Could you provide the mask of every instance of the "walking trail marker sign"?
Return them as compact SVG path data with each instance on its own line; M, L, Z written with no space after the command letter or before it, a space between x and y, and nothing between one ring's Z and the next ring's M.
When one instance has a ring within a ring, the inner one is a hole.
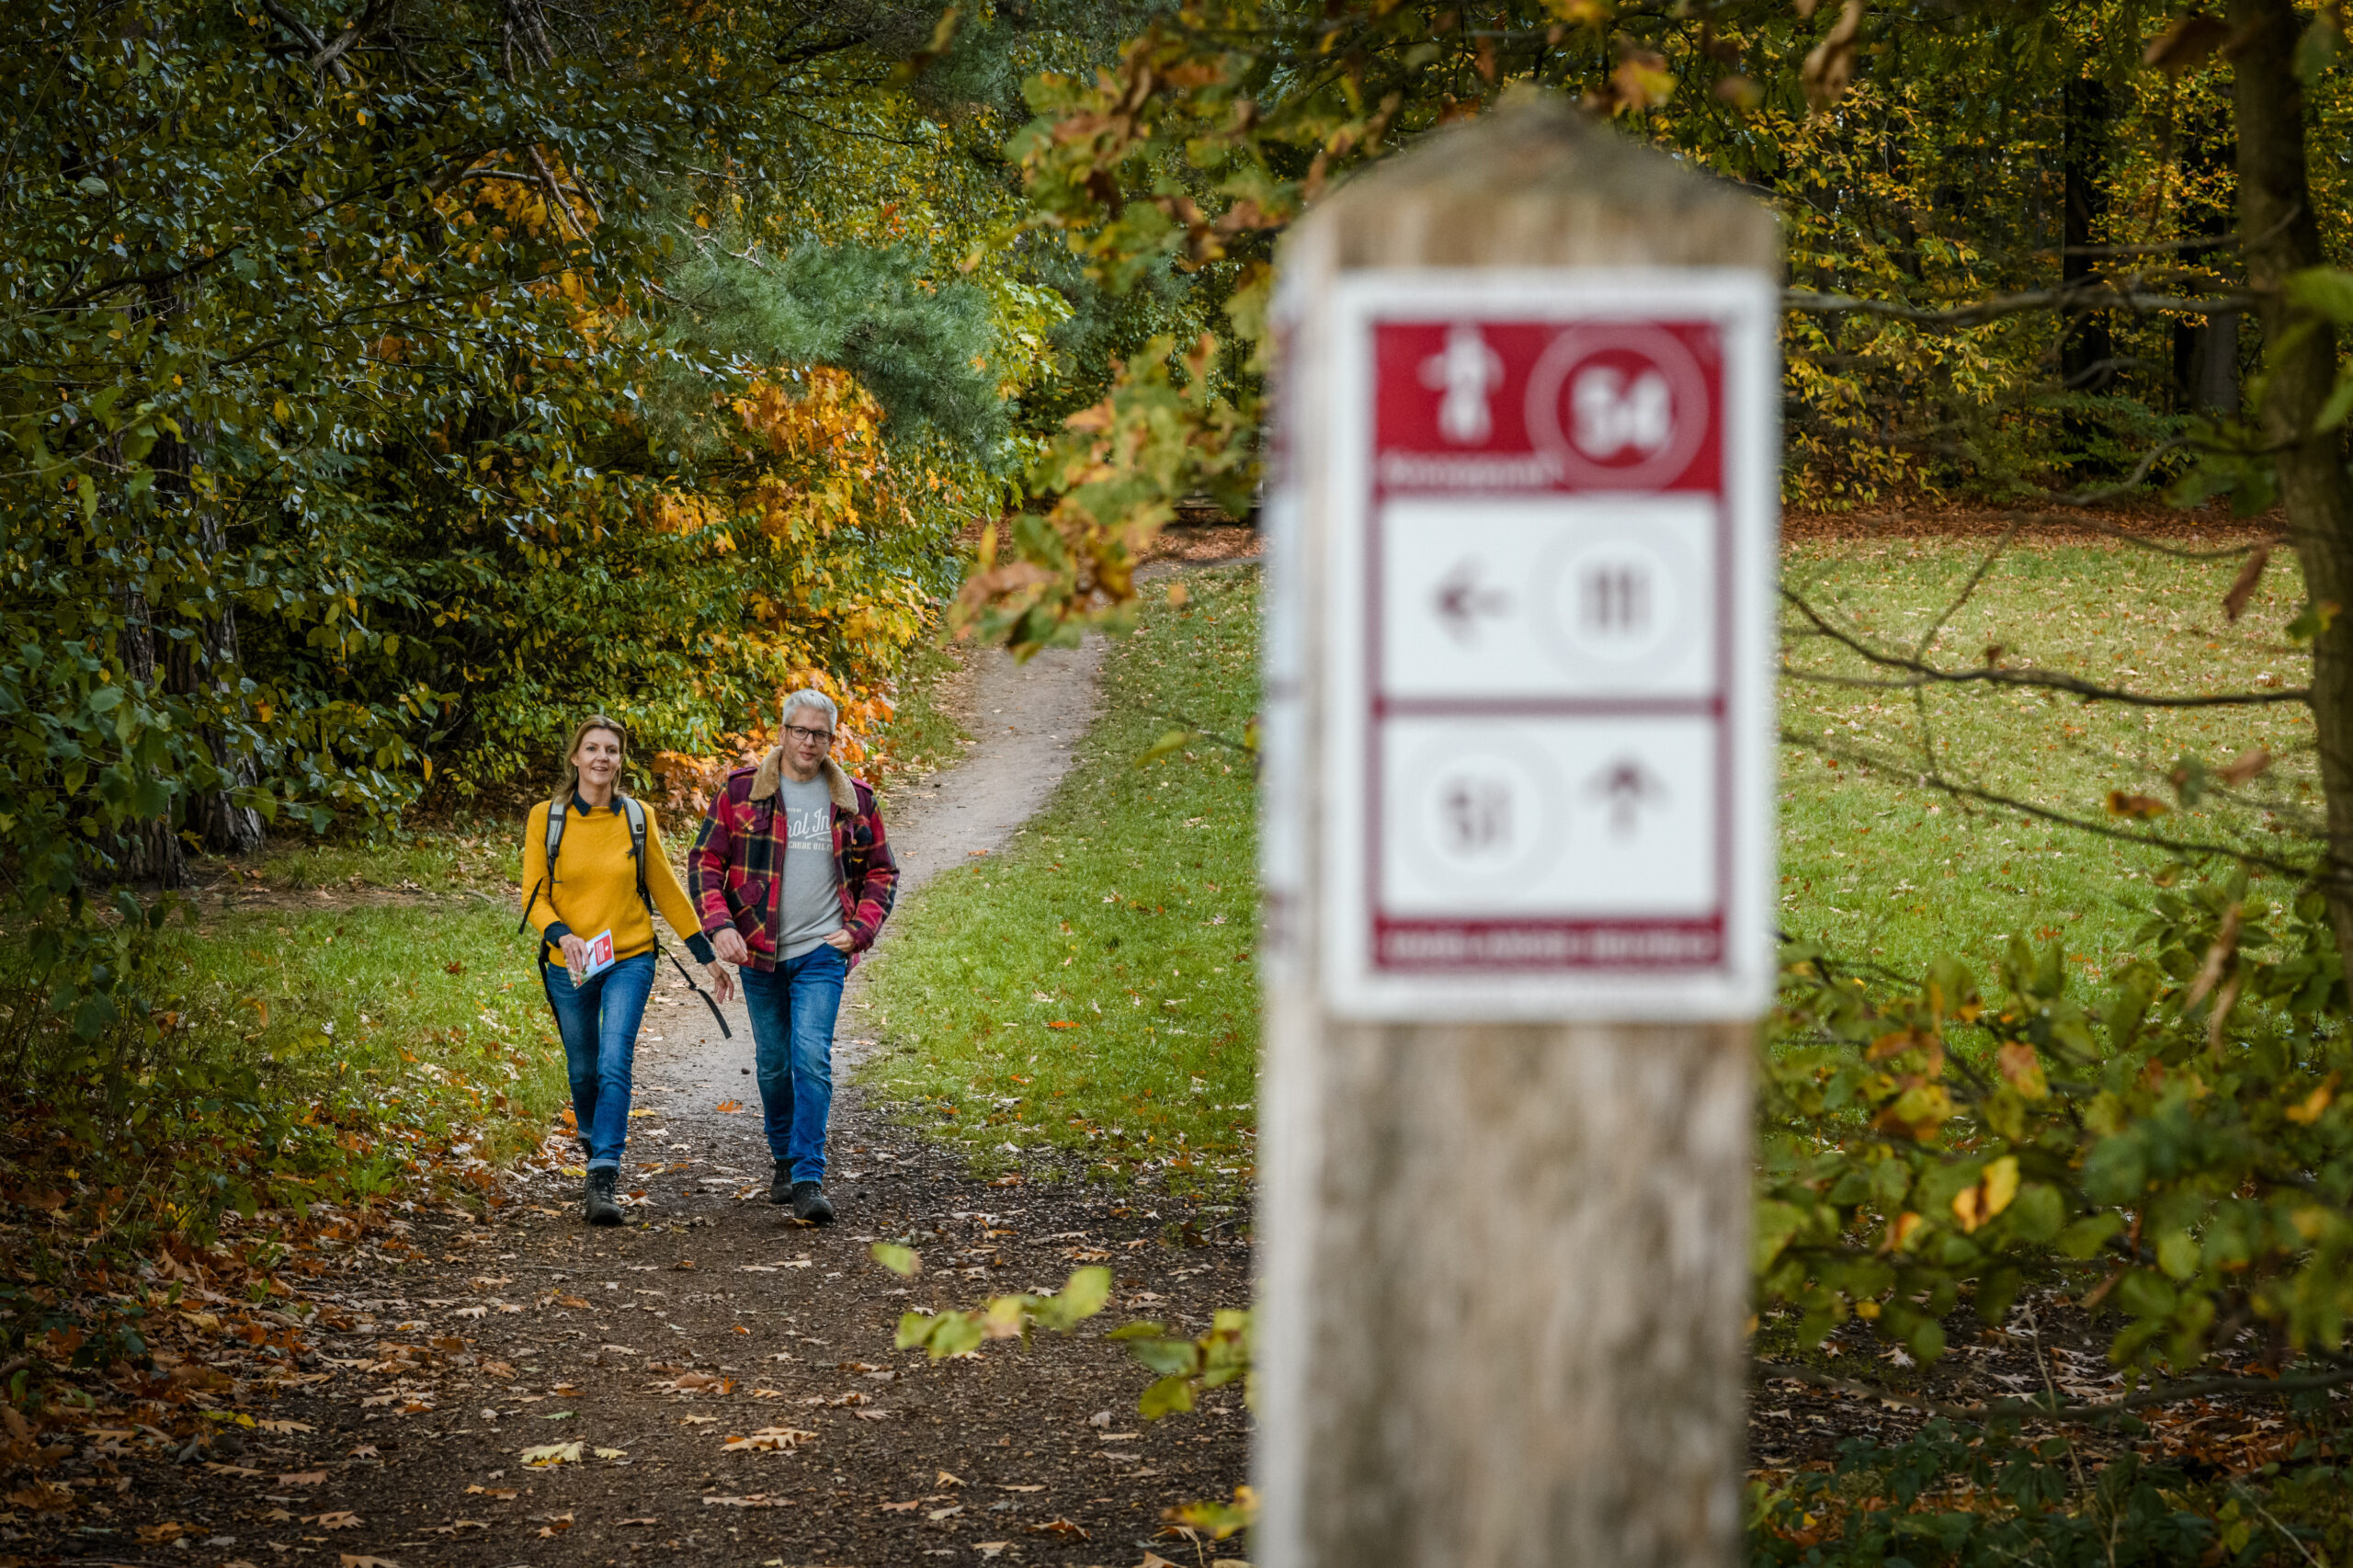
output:
M1335 1011L1370 1017L1755 1017L1769 997L1772 601L1774 522L1772 287L1755 270L1367 271L1344 278L1327 297L1334 433L1322 490L1336 505L1328 554L1326 985Z
M1284 238L1277 312L1279 415L1270 464L1262 860L1266 1016L1257 1235L1260 1518L1250 1556L1268 1568L1731 1568L1740 1528L1754 1023L1771 995L1777 223L1757 200L1557 105L1523 101L1440 133L1334 191Z

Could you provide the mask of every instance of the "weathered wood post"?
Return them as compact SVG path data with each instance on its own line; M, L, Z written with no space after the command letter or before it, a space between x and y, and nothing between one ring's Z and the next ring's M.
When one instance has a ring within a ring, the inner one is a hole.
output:
M1771 995L1772 586L1776 562L1776 221L1761 203L1558 105L1531 98L1442 134L1332 195L1286 239L1278 316L1282 347L1271 531L1265 846L1267 1057L1262 1099L1260 1526L1252 1556L1270 1568L1593 1568L1732 1563L1739 1529L1753 1024Z

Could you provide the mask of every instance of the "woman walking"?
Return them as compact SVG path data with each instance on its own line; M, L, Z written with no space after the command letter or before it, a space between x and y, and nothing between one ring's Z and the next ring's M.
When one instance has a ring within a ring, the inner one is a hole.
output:
M615 1189L628 1130L634 1044L654 976L656 940L652 916L654 903L710 973L722 1003L733 994L732 974L718 964L663 849L653 812L618 788L627 744L620 725L599 713L574 731L560 784L551 800L531 809L523 846L524 914L542 937L538 960L564 1047L577 1129L588 1153L584 1217L594 1225L621 1222Z

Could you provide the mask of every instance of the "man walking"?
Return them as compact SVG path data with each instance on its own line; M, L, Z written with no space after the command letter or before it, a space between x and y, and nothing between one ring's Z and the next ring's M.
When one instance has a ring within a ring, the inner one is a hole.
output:
M689 858L688 894L720 959L739 966L755 1040L756 1070L774 1169L770 1200L813 1224L830 1224L835 1213L823 1187L831 1089L831 1045L841 994L848 970L872 943L892 909L897 873L870 788L844 772L829 756L838 712L831 699L803 688L784 698L780 744L756 767L734 769L710 805Z

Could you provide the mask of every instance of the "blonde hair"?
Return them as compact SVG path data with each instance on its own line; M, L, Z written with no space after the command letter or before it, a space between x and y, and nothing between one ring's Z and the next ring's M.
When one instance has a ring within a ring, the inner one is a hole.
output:
M551 803L568 803L578 790L578 770L574 759L586 734L601 729L613 734L620 747L622 766L627 765L628 741L626 730L620 722L600 712L586 717L574 730L563 754L559 783L551 798Z

